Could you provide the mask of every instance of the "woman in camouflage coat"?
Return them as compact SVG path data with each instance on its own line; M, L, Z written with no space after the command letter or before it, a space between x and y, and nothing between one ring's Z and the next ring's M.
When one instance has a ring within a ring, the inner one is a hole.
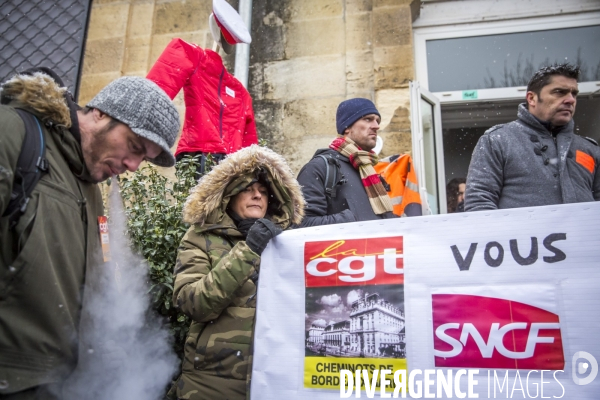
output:
M193 320L185 345L185 356L182 367L182 374L176 382L176 391L178 399L246 399L251 368L251 346L256 303L257 281L260 268L260 256L269 239L293 224L299 224L303 216L304 202L300 186L283 158L269 149L253 145L230 155L201 179L188 198L184 208L184 220L192 225L184 237L179 248L175 272L174 304Z

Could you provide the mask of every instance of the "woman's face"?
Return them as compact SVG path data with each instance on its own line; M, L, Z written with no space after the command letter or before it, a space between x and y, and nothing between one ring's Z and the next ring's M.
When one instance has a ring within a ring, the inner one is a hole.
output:
M231 200L231 209L243 219L250 218L263 218L266 214L268 202L268 191L265 185L259 182L255 182L236 195Z

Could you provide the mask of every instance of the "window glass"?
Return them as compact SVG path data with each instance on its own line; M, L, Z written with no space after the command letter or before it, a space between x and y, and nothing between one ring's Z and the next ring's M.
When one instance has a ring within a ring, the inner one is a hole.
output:
M543 66L554 63L569 62L580 66L582 72L580 82L600 80L600 25L595 26L527 32L458 38L430 40L426 42L428 78L429 91L436 92L525 86L534 72Z

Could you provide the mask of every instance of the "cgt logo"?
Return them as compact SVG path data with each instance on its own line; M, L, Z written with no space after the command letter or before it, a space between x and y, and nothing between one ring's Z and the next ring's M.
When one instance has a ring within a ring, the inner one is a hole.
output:
M432 294L435 366L444 367L506 369L563 370L565 365L559 319L557 315L542 309L526 304L503 299L471 295L451 294Z
M304 250L304 258L306 287L362 285L367 284L404 284L403 255L403 236L393 237L312 242L306 242Z
M108 228L107 217L105 216L99 216L98 219L99 229L100 233L108 233Z

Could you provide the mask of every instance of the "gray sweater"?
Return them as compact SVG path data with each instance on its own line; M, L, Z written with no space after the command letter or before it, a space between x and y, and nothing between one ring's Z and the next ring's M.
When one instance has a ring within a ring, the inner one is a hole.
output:
M474 150L468 172L465 201L465 211L500 209L557 204L594 201L600 200L600 174L597 169L600 164L600 149L597 144L573 133L573 121L559 130L555 137L534 117L530 114L524 103L519 105L517 121L492 127L480 138Z

